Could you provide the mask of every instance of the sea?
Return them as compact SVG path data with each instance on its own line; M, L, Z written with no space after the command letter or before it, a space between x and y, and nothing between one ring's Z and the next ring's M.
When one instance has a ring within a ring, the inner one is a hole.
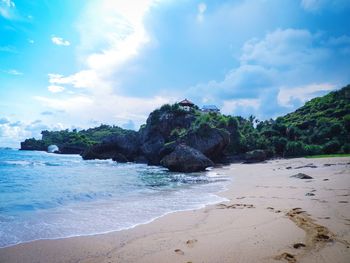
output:
M164 168L142 164L126 163L122 164L109 160L93 160L85 161L78 155L64 155L33 151L21 151L16 149L0 148L0 247L4 247L40 239L53 239L98 234L127 229L149 222L168 213L201 208L208 204L212 204L227 200L216 194L225 189L230 179L223 174L219 174L213 170L189 174L169 172Z

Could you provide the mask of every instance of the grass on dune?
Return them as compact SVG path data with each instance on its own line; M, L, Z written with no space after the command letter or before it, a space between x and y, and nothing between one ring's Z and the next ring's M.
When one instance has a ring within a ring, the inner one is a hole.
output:
M324 158L339 157L350 157L350 154L324 154L322 155L316 155L310 156L306 156L306 158Z

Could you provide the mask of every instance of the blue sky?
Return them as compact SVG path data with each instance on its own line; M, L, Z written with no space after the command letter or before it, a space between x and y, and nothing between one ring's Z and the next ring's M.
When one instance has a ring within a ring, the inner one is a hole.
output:
M165 103L172 103L184 98L189 98L199 105L216 104L226 114L247 116L252 114L261 119L273 118L294 110L308 100L350 83L350 0L246 0L217 1L153 0L74 0L51 1L47 0L0 0L0 146L18 146L20 140L29 137L39 137L42 129L85 128L105 123L137 129L153 109Z

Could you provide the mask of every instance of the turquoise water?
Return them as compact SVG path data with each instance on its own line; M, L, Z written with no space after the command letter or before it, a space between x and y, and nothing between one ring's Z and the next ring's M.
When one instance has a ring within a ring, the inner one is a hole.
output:
M79 155L59 155L42 152L22 151L7 149L0 149L0 247L40 239L49 239L103 233L130 228L139 224L148 222L160 216L175 211L193 209L202 207L206 204L219 202L224 199L214 194L224 189L229 178L210 171L202 173L191 174L173 173L167 172L164 168L139 164L119 164L110 160L101 160L83 161Z

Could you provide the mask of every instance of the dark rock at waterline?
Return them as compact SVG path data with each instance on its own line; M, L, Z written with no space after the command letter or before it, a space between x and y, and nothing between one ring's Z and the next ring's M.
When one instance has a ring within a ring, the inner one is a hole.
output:
M114 135L109 136L104 139L102 143L105 144L109 144L113 145L113 146L117 152L123 155L128 159L133 160L138 154L140 145L140 141L138 133L134 131L127 131L126 133Z
M118 153L116 149L115 145L106 143L102 143L90 147L81 154L81 155L84 160L101 159L111 159Z
M114 159L119 162L123 162L132 161L138 156L139 148L139 138L137 132L130 132L123 134L112 135L104 139L102 143L94 145L90 147L81 153L81 155L85 160L92 159Z
M158 154L161 160L164 156L165 156L173 152L175 149L180 143L178 141L174 141L169 143L164 144L164 145L159 152L159 154Z
M154 134L154 136L150 138L141 145L140 150L141 154L148 160L148 164L154 165L158 165L160 161L161 157L160 159L159 153L164 146L165 141L163 137L159 134Z
M161 110L156 110L151 113L148 118L145 125L139 130L140 144L140 155L144 156L147 160L149 164L153 164L158 165L160 161L164 155L160 155L160 153L164 147L167 142L175 141L177 138L174 131L178 130L178 131L190 129L191 125L195 120L194 114L180 109L176 110L166 109Z
M184 143L189 146L201 152L210 159L215 160L221 158L225 149L230 143L230 134L226 131L217 128L213 128L206 124L202 124L199 128L188 132L186 135L179 139L179 143Z
M32 139L27 139L24 141L20 143L21 147L20 150L30 150L43 151L47 151L47 146L43 141L34 139L35 138L30 138Z
M76 146L65 146L65 145L60 147L59 152L61 154L79 154L83 153L85 149L84 147Z
M182 172L191 172L204 171L206 168L214 165L214 163L203 154L199 151L186 145L181 144L176 146L175 150L170 154L165 156L160 162L161 165L167 168L171 171Z
M299 173L291 176L292 177L302 179L312 179L314 178L310 176L303 173Z
M252 150L254 151L250 151L245 154L245 162L248 163L252 163L265 161L267 158L266 152L263 150Z
M115 154L112 158L112 160L120 163L124 163L128 162L128 159L122 154L119 153Z
M184 144L201 152L207 157L212 160L218 160L223 158L223 153L230 141L229 134L228 132L215 128L213 128L205 124L194 130L190 130L188 133L174 141L165 144L160 150L158 154L161 159L166 155L170 154L179 144Z
M147 164L148 162L147 158L141 155L136 157L135 156L134 161L136 163Z

